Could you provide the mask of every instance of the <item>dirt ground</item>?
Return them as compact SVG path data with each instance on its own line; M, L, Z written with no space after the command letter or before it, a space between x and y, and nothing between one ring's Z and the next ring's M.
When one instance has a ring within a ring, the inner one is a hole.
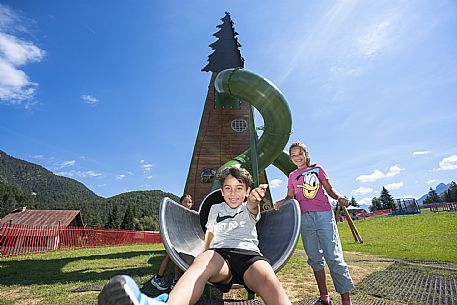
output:
M319 294L312 270L306 263L306 256L303 250L296 250L289 263L300 266L300 271L294 271L286 265L277 275L291 301L298 302L310 298L317 298ZM377 256L373 256L365 254L349 252L345 252L344 257L349 267L350 273L355 284L374 272L384 270L395 262L391 259L383 259ZM248 297L244 289L236 289L224 294L224 299L232 299L239 300ZM334 290L333 284L330 277L327 268L327 281L331 297L336 300L340 299L339 295Z

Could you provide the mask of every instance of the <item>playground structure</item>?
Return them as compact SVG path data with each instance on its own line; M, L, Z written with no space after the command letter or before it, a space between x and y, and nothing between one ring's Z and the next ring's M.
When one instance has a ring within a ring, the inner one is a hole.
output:
M191 195L194 200L196 210L210 192L218 187L213 183L214 177L223 164L229 162L236 163L247 169L253 176L255 185L262 183L269 183L264 168L272 163L288 174L294 167L282 151L289 138L292 124L290 112L287 104L281 92L267 80L253 73L243 70L244 62L239 49L240 45L229 12L222 19L222 24L218 25L219 31L213 35L219 39L209 46L215 51L208 57L208 63L201 71L211 72L211 76L198 132L186 181L184 193ZM259 141L257 134L257 129L254 123L254 107L260 111L264 119L263 134ZM261 210L272 208L271 195L267 189L267 195L261 205Z
M401 198L399 199L394 199L394 205L395 207L389 215L395 216L397 215L401 215L416 214L420 213L420 209L415 199L413 198Z
M254 185L258 185L259 179L257 174L265 169L269 164L274 163L287 175L293 168L288 163L288 158L283 151L289 137L291 129L291 118L290 111L284 98L278 89L269 81L251 72L240 69L228 69L219 73L215 81L215 85L217 92L239 98L247 101L258 110L263 117L265 124L263 134L260 139L253 137L254 146L220 166L219 171L232 166L240 166L249 170L254 175ZM168 254L174 263L183 270L187 269L195 257L204 250L204 236L205 226L211 205L222 202L223 198L216 180L212 180L212 192L203 199L199 206L199 213L185 209L177 203L168 198L162 200L159 212L162 238ZM300 210L298 204L295 200L291 200L278 210L268 209L263 211L261 219L257 225L259 241L259 247L263 255L269 259L276 273L285 264L295 248L298 240L300 224Z
M261 76L243 69L244 63L239 51L239 46L230 16L227 12L222 25L218 26L221 30L214 35L220 39L210 46L216 51L210 56L209 63L202 71L212 71L211 81L186 183L185 193L191 195L199 212L187 210L169 198L164 198L161 203L159 214L162 238L165 248L172 261L182 270L186 270L196 256L204 250L205 225L211 205L222 202L223 198L215 175L227 167L236 166L246 168L253 177L253 187L257 187L260 183L269 183L264 170L272 163L286 175L296 168L290 161L288 155L283 150L289 139L292 127L291 114L287 103L281 92L273 83ZM272 209L271 196L269 192L261 204L261 218L257 225L259 247L263 255L269 259L275 272L279 271L293 253L298 240L300 224L300 209L296 200L290 200L278 210ZM254 122L254 107L262 116L265 125L261 128L263 132L259 139Z

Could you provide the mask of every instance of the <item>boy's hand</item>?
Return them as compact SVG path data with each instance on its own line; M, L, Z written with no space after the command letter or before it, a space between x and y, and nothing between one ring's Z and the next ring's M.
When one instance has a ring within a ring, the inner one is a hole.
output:
M251 191L248 197L248 200L251 202L259 202L265 197L267 188L268 188L268 184L260 184L259 186Z

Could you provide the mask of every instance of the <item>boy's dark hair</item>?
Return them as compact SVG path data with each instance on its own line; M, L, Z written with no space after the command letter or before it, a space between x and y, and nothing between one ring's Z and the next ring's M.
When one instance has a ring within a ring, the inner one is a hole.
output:
M233 176L234 178L246 185L246 189L252 186L252 177L251 175L246 169L237 167L229 167L227 168L226 168L216 176L216 178L219 182L221 186L222 187L225 180L229 175Z
M185 198L188 197L192 198L191 195L187 194L185 194L181 197L180 198L179 202L182 203Z

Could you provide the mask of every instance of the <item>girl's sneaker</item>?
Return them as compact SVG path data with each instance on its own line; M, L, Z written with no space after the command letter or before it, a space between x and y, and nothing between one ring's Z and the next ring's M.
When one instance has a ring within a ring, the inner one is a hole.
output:
M331 305L333 304L331 300L328 303L324 301L319 297L319 299L312 305Z
M98 305L164 305L168 298L168 294L163 294L155 298L151 298L140 292L139 288L135 282L131 277L124 275L120 275L118 276L114 276L104 287L98 297Z
M160 291L164 291L168 289L169 288L163 277L158 278L156 274L150 281L153 286Z
M172 290L175 286L178 281L179 280L173 280L173 281L170 287L170 290Z

